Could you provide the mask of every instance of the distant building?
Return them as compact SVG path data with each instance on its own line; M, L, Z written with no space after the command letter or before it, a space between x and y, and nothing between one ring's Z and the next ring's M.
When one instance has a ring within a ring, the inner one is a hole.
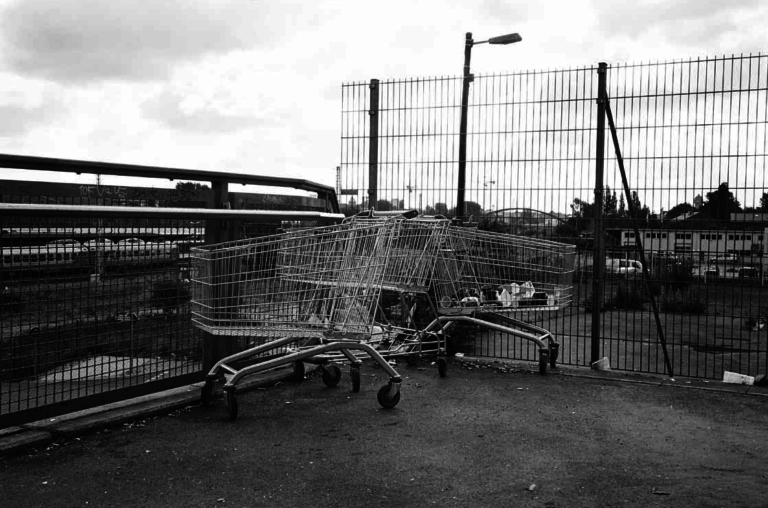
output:
M732 213L728 223L716 221L701 213L689 213L671 220L660 222L652 227L645 225L638 229L640 243L645 251L654 254L665 253L687 258L702 269L709 266L716 267L723 265L723 271L738 271L732 267L759 267L764 275L768 261L768 214L756 213ZM622 251L632 251L636 246L637 238L634 229L626 226L619 228L609 228L607 232L616 238L616 244Z

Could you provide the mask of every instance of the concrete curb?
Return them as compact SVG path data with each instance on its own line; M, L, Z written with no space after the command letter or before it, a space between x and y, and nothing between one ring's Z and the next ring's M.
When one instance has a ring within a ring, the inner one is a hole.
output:
M61 416L6 429L0 430L0 457L17 453L34 448L45 448L58 439L70 439L139 419L166 413L200 403L200 392L203 382L191 385L156 393ZM293 375L292 368L284 368L243 379L237 386L239 392L273 385L277 383L290 380Z
M556 375L597 380L658 386L666 386L684 389L693 389L728 394L733 394L763 397L768 397L768 390L754 385L744 385L724 383L717 380L708 380L680 377L673 379L661 376L616 370L597 370L574 366L564 365L559 365L554 369L548 369L548 375ZM518 360L497 359L488 357L464 356L452 358L454 362L493 365L501 365L512 366L539 374L537 362Z

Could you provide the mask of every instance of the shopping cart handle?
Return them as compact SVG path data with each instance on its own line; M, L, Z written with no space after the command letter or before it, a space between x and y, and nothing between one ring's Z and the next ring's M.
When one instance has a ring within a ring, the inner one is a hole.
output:
M406 210L385 211L381 211L377 212L374 208L368 209L370 210L360 212L353 217L365 218L384 217L397 217L401 216L404 218L409 219L417 217L419 215L418 211L414 209Z

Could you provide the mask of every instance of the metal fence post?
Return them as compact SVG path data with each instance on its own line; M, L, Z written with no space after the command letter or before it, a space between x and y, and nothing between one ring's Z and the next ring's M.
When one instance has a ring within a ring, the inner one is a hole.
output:
M604 277L605 258L603 222L603 193L605 145L605 119L606 115L604 97L606 97L606 78L607 64L600 61L598 69L597 130L595 162L596 163L594 212L593 225L593 258L592 281L592 295L593 301L591 331L591 363L598 361L601 355L600 348L601 331L600 326L600 315L603 304L603 289L602 285Z
M218 337L203 330L202 334L203 342L203 369L206 373L221 359L232 354L236 351L236 339L232 337ZM205 231L205 244L215 244L236 239L237 232L233 221L207 220ZM228 189L228 183L224 181L212 181L213 208L217 209L230 208ZM217 294L214 299L220 300L230 296L223 294Z
M468 107L470 83L473 81L474 77L470 72L471 51L473 44L472 33L466 32L462 85L459 138L459 150L458 173L457 193L456 216L464 221L466 212L465 194L466 186L467 140L468 118Z
M370 91L369 130L369 159L368 208L375 207L377 202L378 166L379 111L379 101L380 95L378 79L371 79L369 87Z

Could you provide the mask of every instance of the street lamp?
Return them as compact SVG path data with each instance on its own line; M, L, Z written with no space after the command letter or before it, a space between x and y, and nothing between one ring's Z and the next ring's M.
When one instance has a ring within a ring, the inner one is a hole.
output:
M459 161L458 178L457 201L457 214L459 218L465 218L466 161L467 155L467 127L468 105L469 86L474 77L470 72L470 68L471 52L473 45L486 43L491 44L506 45L522 41L521 35L514 33L495 37L482 41L473 41L471 32L467 32L466 36L464 56L463 79L459 141Z

